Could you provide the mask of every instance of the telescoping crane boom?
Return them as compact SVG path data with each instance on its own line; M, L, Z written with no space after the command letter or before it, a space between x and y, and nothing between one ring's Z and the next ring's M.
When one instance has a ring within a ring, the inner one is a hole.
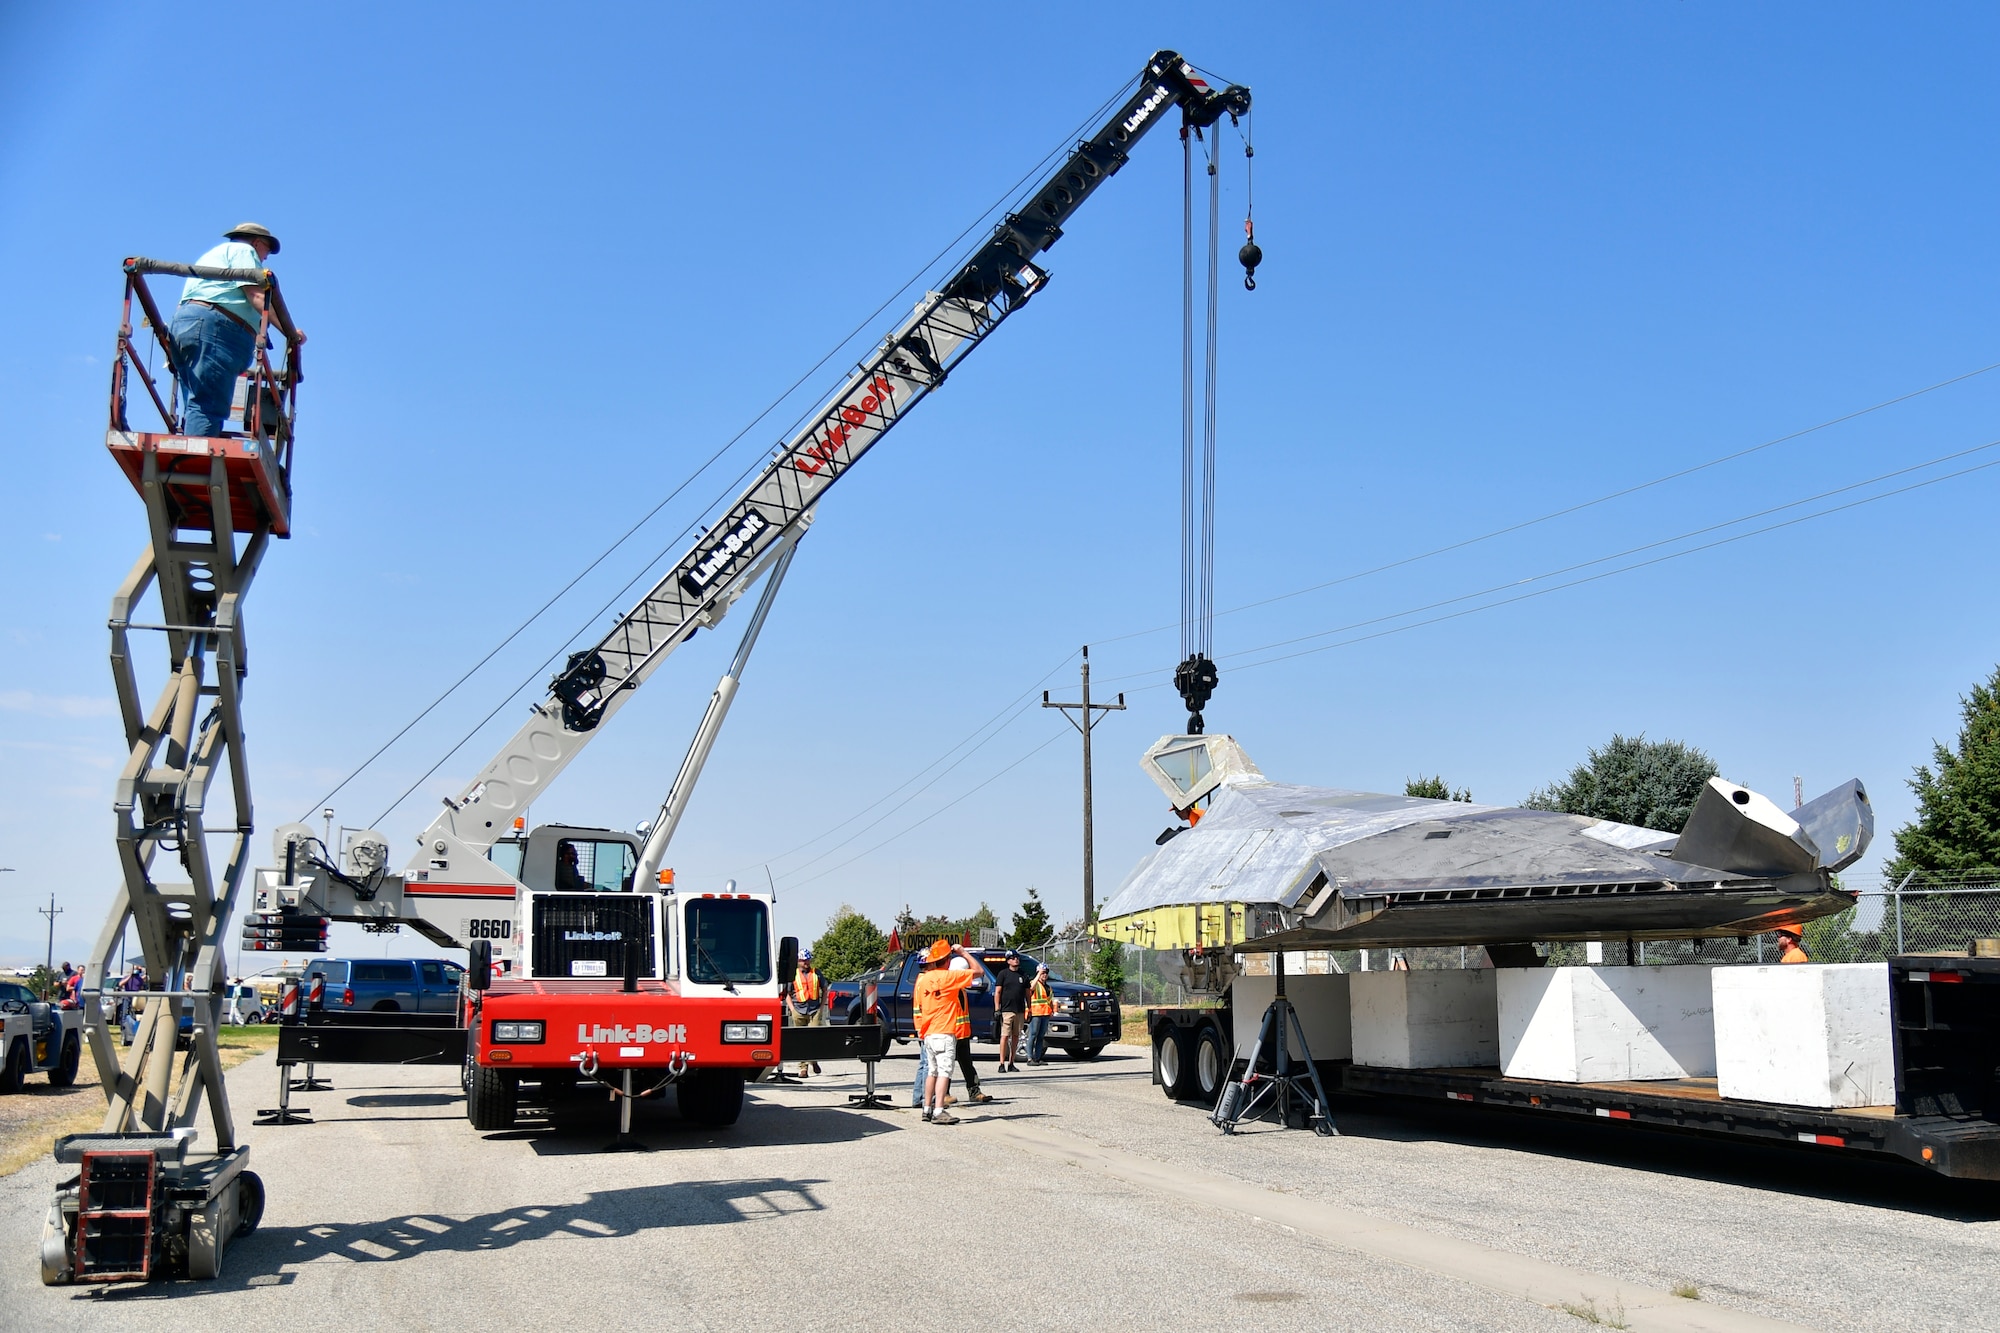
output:
M709 1125L734 1121L745 1075L777 1063L779 989L790 981L793 942L775 937L771 894L678 887L660 865L782 577L821 499L874 445L1048 279L1037 262L1085 199L1126 163L1131 146L1177 107L1187 133L1248 112L1251 93L1237 84L1214 89L1175 52L1160 51L1143 68L1135 91L877 345L654 587L593 646L570 657L526 722L433 820L401 873L389 872L387 839L368 830L335 854L300 823L276 830L277 867L259 871L244 948L309 952L324 920L411 926L439 945L470 950L461 1025L447 1030L373 1016L344 1030L333 1012L302 1012L280 1035L279 1063L342 1060L465 1064L468 1118L481 1130L511 1125L524 1077L540 1094L584 1079L609 1085L626 1097L675 1085L683 1114ZM700 628L713 628L760 577L769 576L756 611L653 826L644 836L605 828L525 827L525 812L675 649ZM278 1116L290 1114L282 1080Z

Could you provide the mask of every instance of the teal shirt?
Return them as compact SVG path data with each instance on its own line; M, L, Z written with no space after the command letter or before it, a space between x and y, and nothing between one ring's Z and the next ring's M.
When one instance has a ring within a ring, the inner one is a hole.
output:
M184 284L180 302L201 301L220 307L239 318L253 330L259 327L261 316L251 305L242 284L189 277ZM263 266L252 246L240 240L226 240L204 254L195 262L196 266L262 270Z

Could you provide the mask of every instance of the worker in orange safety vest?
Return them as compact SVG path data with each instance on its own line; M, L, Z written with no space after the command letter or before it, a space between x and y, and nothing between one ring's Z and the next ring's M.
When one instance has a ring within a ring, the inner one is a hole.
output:
M1046 1042L1049 1023L1055 1011L1054 997L1048 983L1049 971L1046 963L1041 963L1029 988L1028 1001L1029 1028L1027 1041L1028 1049L1028 1063L1032 1066L1046 1064Z
M1802 928L1796 923L1787 922L1774 928L1781 950L1780 963L1785 964L1807 963L1811 961L1802 944Z
M808 946L800 951L797 971L785 998L788 1026L824 1026L826 1019L822 979L814 967L812 950ZM798 1073L802 1077L822 1072L818 1062L801 1060Z

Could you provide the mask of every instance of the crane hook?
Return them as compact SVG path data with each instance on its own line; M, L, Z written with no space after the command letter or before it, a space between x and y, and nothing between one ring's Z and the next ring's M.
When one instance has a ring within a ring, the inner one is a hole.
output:
M1263 262L1263 252L1254 240L1254 228L1250 220L1246 219L1245 227L1247 239L1239 251L1238 258L1245 270L1244 283L1246 291L1256 291L1255 269Z

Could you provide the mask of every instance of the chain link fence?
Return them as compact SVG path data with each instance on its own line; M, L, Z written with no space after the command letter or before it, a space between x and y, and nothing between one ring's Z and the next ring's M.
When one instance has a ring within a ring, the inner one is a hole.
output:
M1973 953L1982 941L2000 941L2000 878L1944 882L1908 880L1901 885L1864 888L1854 909L1806 924L1804 946L1815 963L1877 962L1902 953ZM1483 946L1448 946L1365 950L1312 950L1287 957L1287 970L1296 974L1382 970L1403 966L1416 970L1477 968L1492 966ZM1779 951L1774 937L1767 934L1738 939L1677 940L1633 942L1630 961L1643 965L1697 964L1733 965L1777 962ZM1178 955L1128 946L1122 948L1124 981L1119 991L1125 1009L1181 1004L1190 998L1178 981ZM1026 950L1048 963L1053 973L1065 980L1087 981L1094 940L1069 935ZM1626 964L1628 947L1623 939L1609 939L1594 947L1581 941L1542 944L1549 965ZM1269 971L1269 955L1247 955L1242 970L1252 975Z

